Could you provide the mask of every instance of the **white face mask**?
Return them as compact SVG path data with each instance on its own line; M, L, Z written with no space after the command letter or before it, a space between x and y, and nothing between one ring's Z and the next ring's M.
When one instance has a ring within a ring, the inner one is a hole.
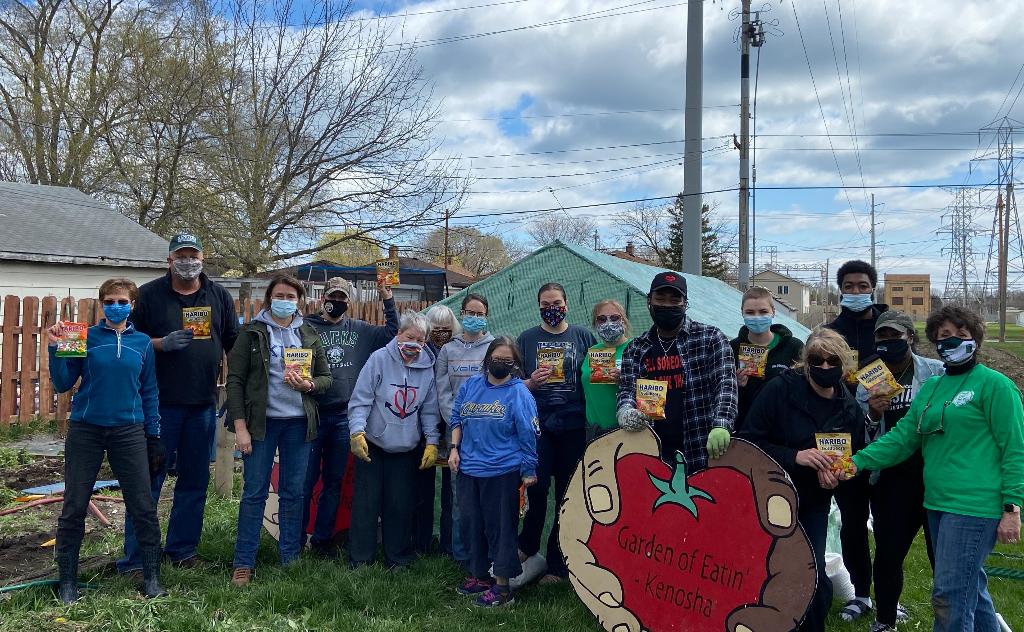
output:
M172 262L172 271L175 276L182 280L191 281L199 277L203 269L203 262L197 258L182 258L176 259Z

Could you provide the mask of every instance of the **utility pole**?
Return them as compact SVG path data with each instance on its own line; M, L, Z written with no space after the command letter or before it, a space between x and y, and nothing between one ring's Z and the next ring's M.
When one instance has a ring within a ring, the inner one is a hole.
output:
M685 89L685 125L683 208L683 259L681 272L697 275L702 275L701 209L702 205L702 124L703 78L703 1L694 1L687 4L687 51Z
M876 263L876 242L875 219L875 195L873 192L871 195L870 235L871 249L870 253L871 255L871 266L877 270Z
M1008 252L1009 215L1006 211L1001 190L997 193L996 212L996 220L998 224L998 300L999 322L999 342L1005 342L1007 291L1008 261Z
M739 182L739 265L738 284L741 292L749 288L751 271L750 224L750 92L749 88L750 72L750 48L763 46L765 39L760 20L752 23L750 17L751 0L742 0L742 21L740 33L741 56L740 65L741 82L740 89L740 130L739 149L740 153Z
M444 250L443 254L444 276L444 291L446 299L449 295L448 279L449 263L449 221L451 214L450 210L445 209L444 238Z
M599 246L599 235L597 230L596 227L593 234L594 244L594 250L597 251Z

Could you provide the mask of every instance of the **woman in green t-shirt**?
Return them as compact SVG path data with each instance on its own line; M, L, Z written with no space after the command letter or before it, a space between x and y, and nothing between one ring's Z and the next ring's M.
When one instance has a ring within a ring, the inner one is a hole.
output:
M608 299L597 302L592 311L592 326L601 341L589 349L582 367L582 382L585 399L588 441L618 427L616 419L616 400L618 389L619 373L624 348L629 341L630 325L624 308L617 300Z
M1017 543L1020 538L1020 512L1024 497L1024 411L1020 391L1008 377L977 362L977 353L984 338L985 324L977 314L960 307L945 307L927 318L926 334L945 364L945 374L925 381L904 417L890 431L853 456L854 468L878 471L905 461L920 449L924 464L925 505L935 552L934 585L932 595L936 632L999 629L983 565L996 542Z

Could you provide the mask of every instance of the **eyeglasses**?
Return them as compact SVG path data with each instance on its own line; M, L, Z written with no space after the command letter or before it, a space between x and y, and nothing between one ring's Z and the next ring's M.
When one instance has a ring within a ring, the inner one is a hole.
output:
M941 411L939 423L936 429L928 431L922 431L922 426L923 418L930 408L932 406L930 402L926 403L918 417L916 430L918 434L925 436L936 434L944 434L944 416L947 408L952 404L952 400L948 400L943 403Z
M460 314L464 316L477 317L485 317L488 315L484 312L480 312L471 310L467 310L463 309Z
M121 299L117 300L109 299L104 299L101 303L105 306L122 305L120 306L130 305L131 301L127 299Z
M622 321L622 316L618 314L613 314L609 315L600 315L595 318L595 322L598 324L603 324L607 322L611 322L616 323Z
M827 362L832 367L841 366L842 360L837 356L833 355L825 357L826 356L819 356L813 355L808 357L807 361L810 366L819 367Z

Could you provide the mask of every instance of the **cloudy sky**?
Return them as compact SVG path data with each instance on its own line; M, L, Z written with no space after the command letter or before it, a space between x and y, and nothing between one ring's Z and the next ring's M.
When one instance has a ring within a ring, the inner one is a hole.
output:
M940 293L946 276L948 236L938 232L953 194L938 185L991 184L996 164L971 159L993 155L992 135L978 130L1007 115L1024 120L1024 77L1018 37L1024 3L971 2L943 0L826 0L753 3L768 24L768 38L760 53L757 99L757 186L757 248L776 247L779 263L814 264L869 257L870 192L877 198L879 268L882 273L929 272ZM536 210L672 195L682 189L683 113L685 94L686 4L677 0L450 0L423 2L362 1L356 6L366 12L405 16L391 19L404 41L419 42L416 54L442 103L444 150L460 157L476 182L458 221L518 240ZM735 189L738 178L738 152L731 149L731 135L738 132L739 68L737 1L704 2L704 190ZM628 210L626 205L569 211L597 218L604 247L622 247L613 215ZM994 190L977 194L976 228L991 231ZM712 194L723 221L736 226L736 192ZM973 240L979 274L984 275L990 236L981 233Z

